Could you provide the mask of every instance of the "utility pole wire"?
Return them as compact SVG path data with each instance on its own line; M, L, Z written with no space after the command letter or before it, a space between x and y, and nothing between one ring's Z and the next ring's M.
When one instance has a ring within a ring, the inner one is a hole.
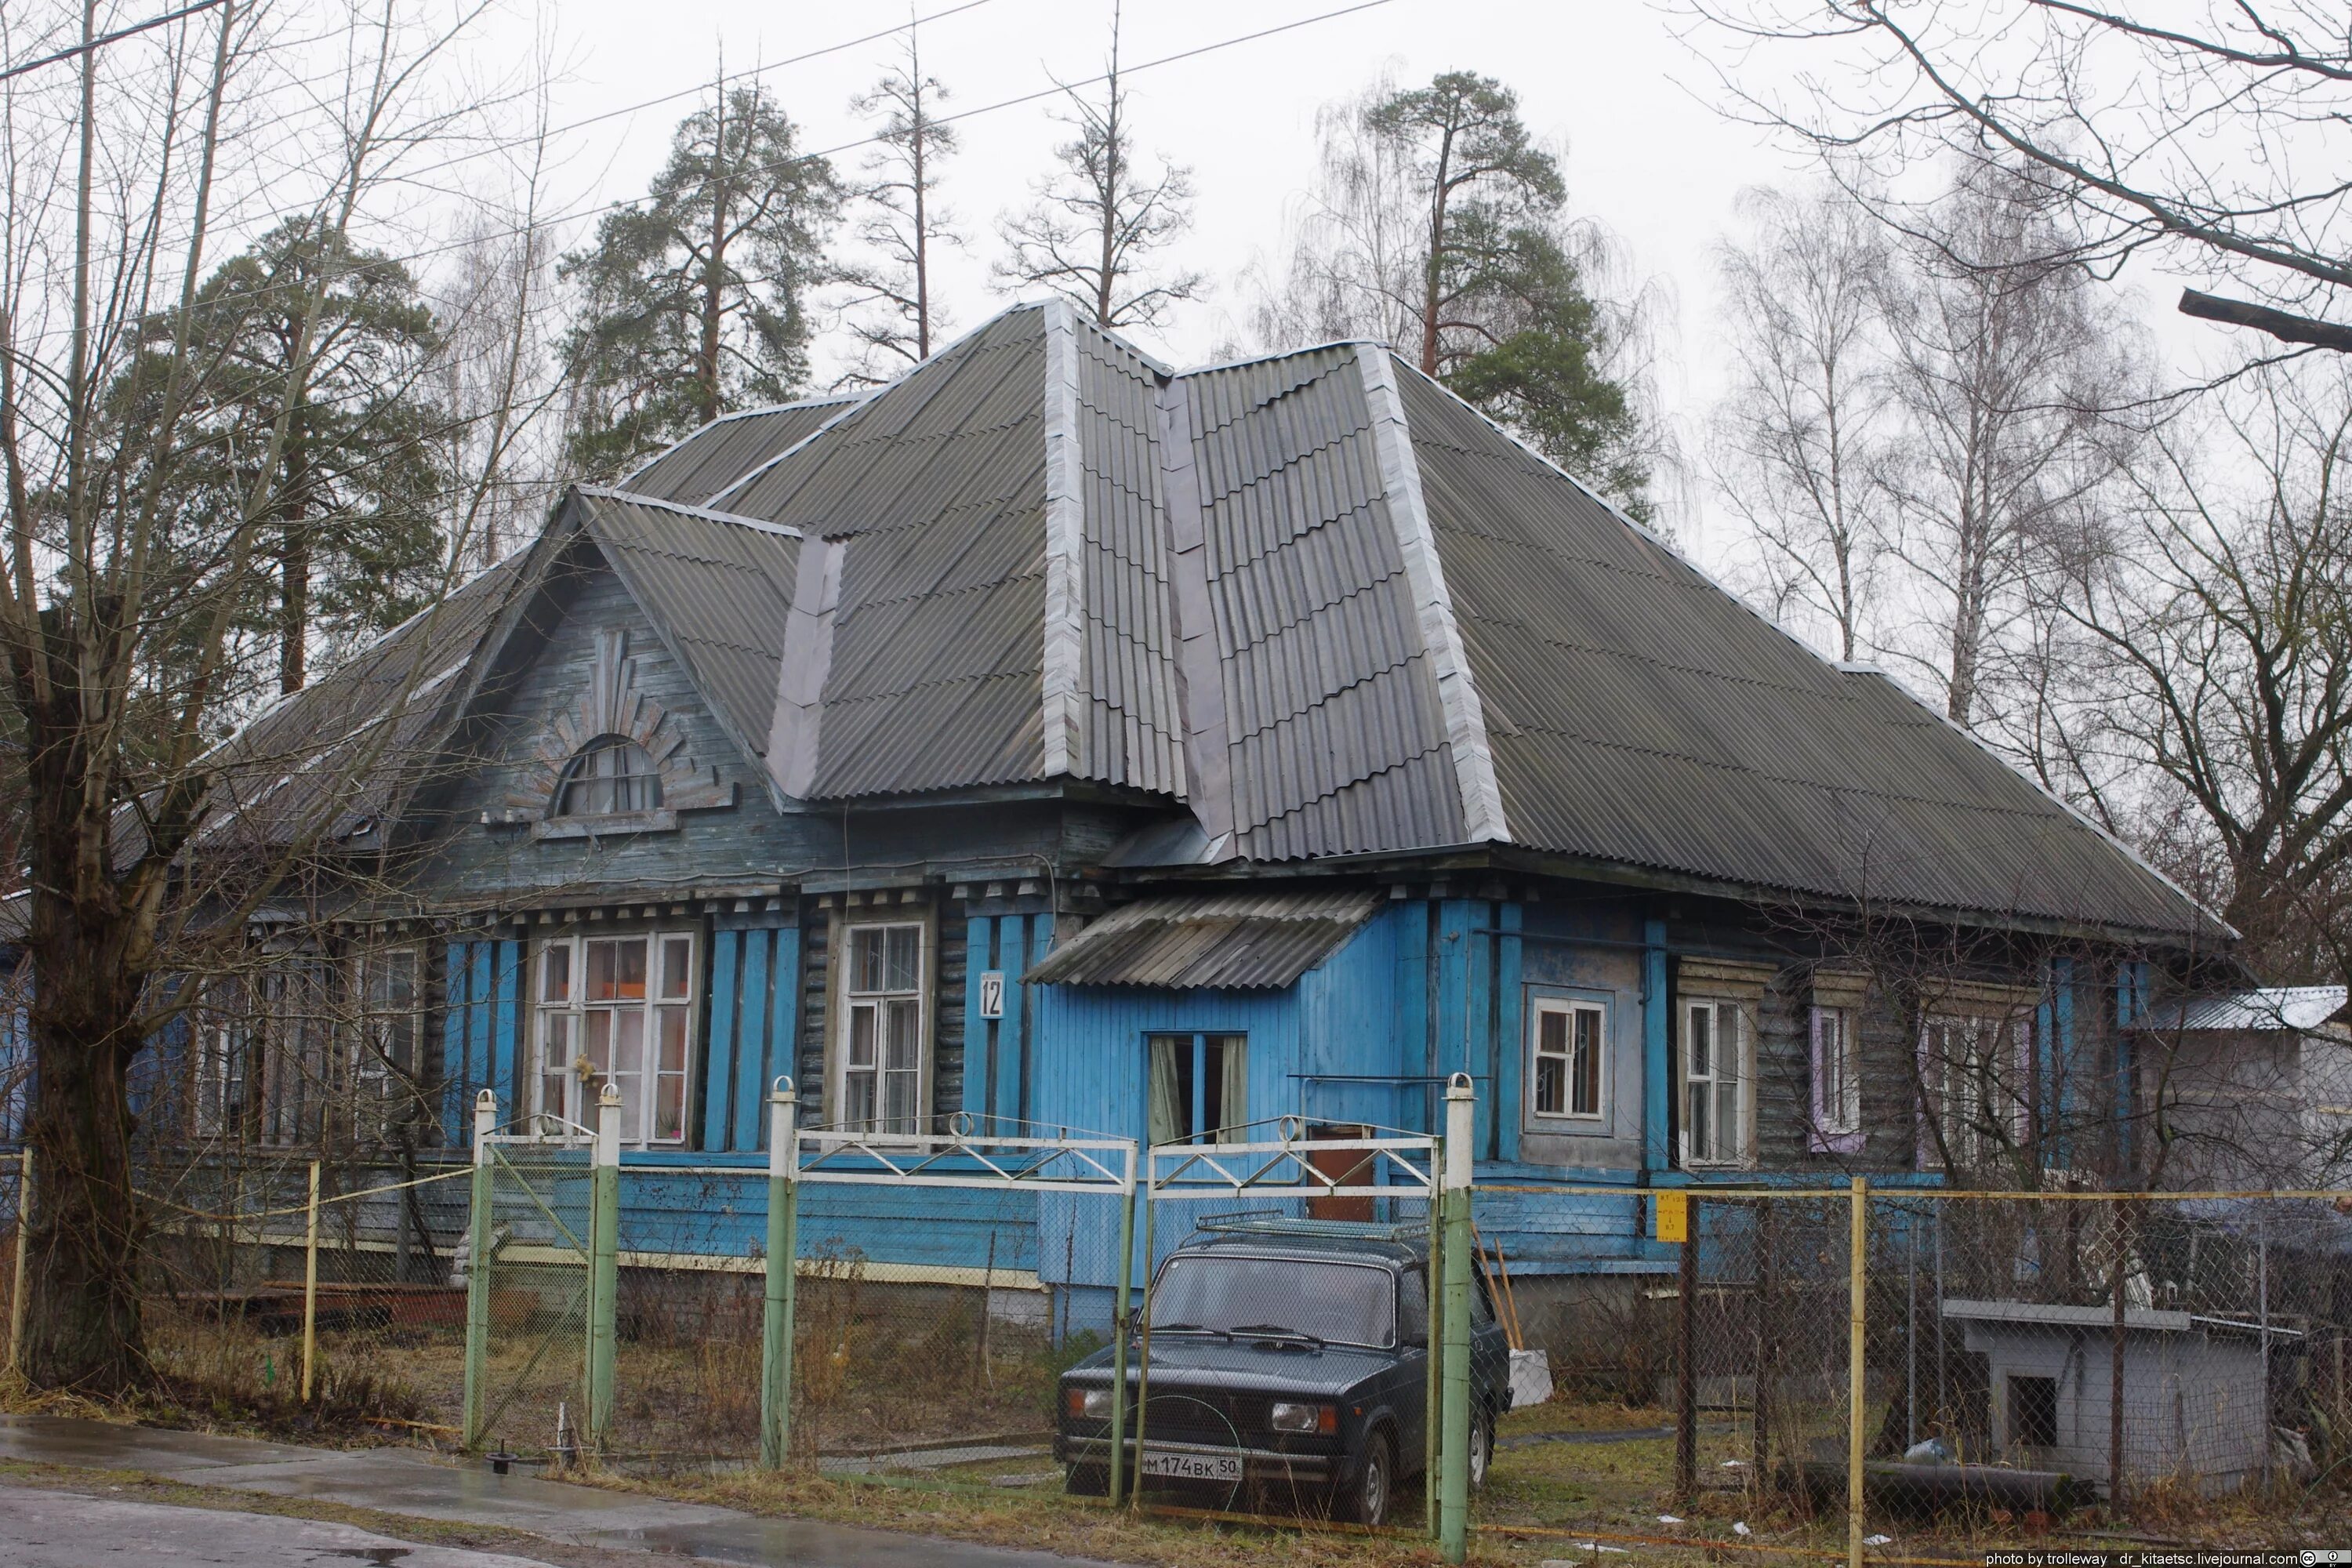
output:
M216 7L223 0L196 0L194 3L106 34L96 36L52 54L0 69L1 82L45 67L75 58L110 44Z
M1120 69L1122 76L1129 76L1392 4L1392 0L1360 0L1353 4L1250 32L1215 40ZM383 258L387 262L405 265L435 258L482 240L512 237L635 205L645 197L630 197L553 214L534 226L482 231L467 238ZM1007 98L940 118L935 124L949 125L1039 100L1063 97L1072 89L1100 84L1108 76L1099 74ZM772 173L793 163L825 159L880 142L879 136L866 136L793 156L776 165L759 165L753 172ZM247 300L264 297L275 289L294 287L290 285L263 285L240 297ZM34 285L47 282L49 275L29 279ZM430 169L401 176L412 180Z

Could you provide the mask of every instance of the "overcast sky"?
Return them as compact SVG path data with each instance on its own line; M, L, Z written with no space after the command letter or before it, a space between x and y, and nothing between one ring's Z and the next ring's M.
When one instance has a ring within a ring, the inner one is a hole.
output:
M1155 351L1190 363L1246 336L1245 268L1279 254L1286 216L1312 174L1316 110L1388 72L1408 83L1455 68L1497 76L1519 92L1525 119L1538 135L1565 142L1571 206L1617 235L1636 276L1661 284L1673 307L1661 337L1660 386L1669 414L1694 440L1723 373L1711 248L1734 225L1733 201L1743 186L1804 178L1802 160L1720 111L1711 68L1680 37L1688 19L1643 0L1389 0L1386 4L1141 72L1132 79L1140 142L1192 168L1197 195L1194 232L1180 258L1211 275L1209 298L1179 312ZM891 25L908 14L897 1L566 0L550 12L567 68L555 88L557 124L708 82L723 55L730 71L818 49ZM1111 0L990 0L923 26L925 65L968 110L1097 72L1106 51ZM962 123L963 149L944 173L944 193L971 243L950 269L947 306L959 325L972 325L1004 303L986 285L999 214L1024 202L1066 131L1039 101L982 114ZM1130 66L1340 8L1350 0L1127 0L1123 55ZM687 101L645 110L563 138L565 206L641 194ZM893 38L781 67L765 78L818 149L866 134L848 102L896 58ZM2141 307L2178 359L2206 353L2213 333L2170 317L2166 282L2150 278ZM528 47L530 24L519 18L483 41L494 49ZM1685 542L1712 554L1701 518L1683 520ZM917 0L925 16L951 9L960 0Z

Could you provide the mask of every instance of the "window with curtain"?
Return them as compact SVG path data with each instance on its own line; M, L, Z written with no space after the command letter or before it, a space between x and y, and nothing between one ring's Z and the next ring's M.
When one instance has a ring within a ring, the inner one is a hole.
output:
M851 925L845 935L842 1022L838 1056L835 1121L866 1131L911 1136L922 1132L924 1077L928 1067L925 926L919 921Z
M1149 1138L1151 1144L1245 1141L1244 1125L1248 1121L1245 1035L1168 1033L1147 1036Z
M689 932L662 932L623 936L560 938L540 944L534 1023L535 1110L593 1130L602 1085L611 1081L622 1096L622 1140L633 1145L684 1143L694 988L696 940Z

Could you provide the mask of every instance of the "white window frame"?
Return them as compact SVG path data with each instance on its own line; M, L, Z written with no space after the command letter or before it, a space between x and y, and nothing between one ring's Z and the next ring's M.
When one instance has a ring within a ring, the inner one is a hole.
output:
M926 918L844 921L836 955L839 972L835 991L838 1003L829 1068L828 1101L835 1125L877 1137L922 1138L930 1115L933 1059L931 985L934 960L931 922ZM883 945L883 964L887 972L889 933L894 931L912 931L918 946L913 986L891 987L886 972L881 988L861 988L855 970L859 934L873 931ZM913 1013L913 1064L893 1067L888 1064L889 1018L911 1003ZM894 1075L913 1079L914 1110L912 1117L887 1118L889 1080ZM873 1078L873 1116L861 1119L850 1114L852 1077ZM856 1060L857 1033L861 1018L870 1020L871 1062Z
M577 1065L591 1060L591 1016L604 1014L607 1042L619 1041L626 1016L635 1014L639 1034L638 1069L624 1075L608 1060L607 1073L621 1084L625 1100L621 1139L625 1147L683 1148L690 1135L698 1012L702 1000L699 933L692 929L662 928L649 931L572 933L535 942L530 978L530 1047L531 1110L593 1131L604 1076ZM642 943L647 964L644 995L635 998L593 999L587 995L589 959L594 943ZM665 1081L675 1084L678 1120L674 1132L658 1135L657 1109ZM677 1066L666 1068L660 1060L663 1030L674 1018L681 1037ZM677 963L683 966L683 992L672 991L669 983ZM551 1059L551 1045L570 1055L567 1060Z
M1983 1077L1984 1047L2006 1047L2008 1073L1994 1076L1992 1087L1998 1091L2007 1082L2005 1119L2012 1146L2023 1152L2031 1132L2032 1066L2034 1045L2034 1010L2024 1006L1998 1012L1946 1006L1930 1008L1921 1018L1916 1057L1927 1101L1922 1121L1931 1118L1942 1135L1939 1140L1924 1125L1920 1141L1921 1164L1938 1162L1946 1150L1962 1169L1976 1167L1993 1152L1971 1114ZM1957 1058L1949 1042L1958 1034L1969 1048ZM1960 1094L1956 1106L1955 1083Z
M1532 999L1528 1046L1527 1096L1530 1117L1541 1121L1606 1125L1609 1117L1611 1089L1609 1019L1606 1003L1580 997L1538 996ZM1594 1104L1589 1111L1575 1109L1578 1021L1584 1016L1592 1018L1592 1037ZM1562 1062L1562 1110L1546 1111L1540 1102L1541 1064L1548 1058ZM1549 1053L1543 1048L1543 1020L1549 1016L1565 1016L1566 1052Z
M1754 1164L1754 1032L1746 1026L1744 1005L1733 999L1707 996L1684 996L1675 1010L1680 1027L1676 1048L1677 1083L1680 1094L1678 1140L1683 1164L1687 1168L1744 1168ZM1705 1085L1714 1114L1710 1122L1717 1129L1716 1148L1703 1156L1695 1150L1692 1138L1691 1095L1697 1085ZM1708 1073L1692 1073L1692 1019L1703 1014L1707 1017L1710 1045ZM1727 1077L1722 1071L1727 1020L1730 1036L1735 1103L1727 1130L1723 1126L1721 1089Z
M1862 1065L1857 1007L1841 1003L1817 1002L1811 1009L1809 1065L1814 1152L1854 1152L1864 1134L1862 1117ZM1841 1069L1833 1078L1828 1069L1833 1060Z
M1167 1029L1145 1033L1145 1131L1147 1142L1156 1142L1151 1129L1152 1080L1163 1042L1189 1065L1190 1100L1183 1108L1184 1130L1176 1143L1244 1142L1249 1135L1247 1096L1249 1037L1245 1031L1224 1029L1202 1030ZM1218 1043L1220 1090L1218 1124L1211 1125L1207 1110L1209 1047L1212 1041ZM1238 1059L1244 1103L1238 1106L1223 1104L1222 1082L1226 1061Z

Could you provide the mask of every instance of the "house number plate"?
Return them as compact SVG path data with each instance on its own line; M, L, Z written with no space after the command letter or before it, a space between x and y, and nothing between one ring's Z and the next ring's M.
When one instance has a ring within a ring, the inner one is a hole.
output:
M1243 1462L1239 1455L1226 1454L1205 1455L1174 1452L1151 1452L1147 1449L1141 1461L1141 1472L1149 1476L1186 1480L1214 1482L1239 1482L1243 1478Z
M1004 975L1002 970L983 971L980 977L980 1016L984 1019L1001 1019L1003 1016Z

